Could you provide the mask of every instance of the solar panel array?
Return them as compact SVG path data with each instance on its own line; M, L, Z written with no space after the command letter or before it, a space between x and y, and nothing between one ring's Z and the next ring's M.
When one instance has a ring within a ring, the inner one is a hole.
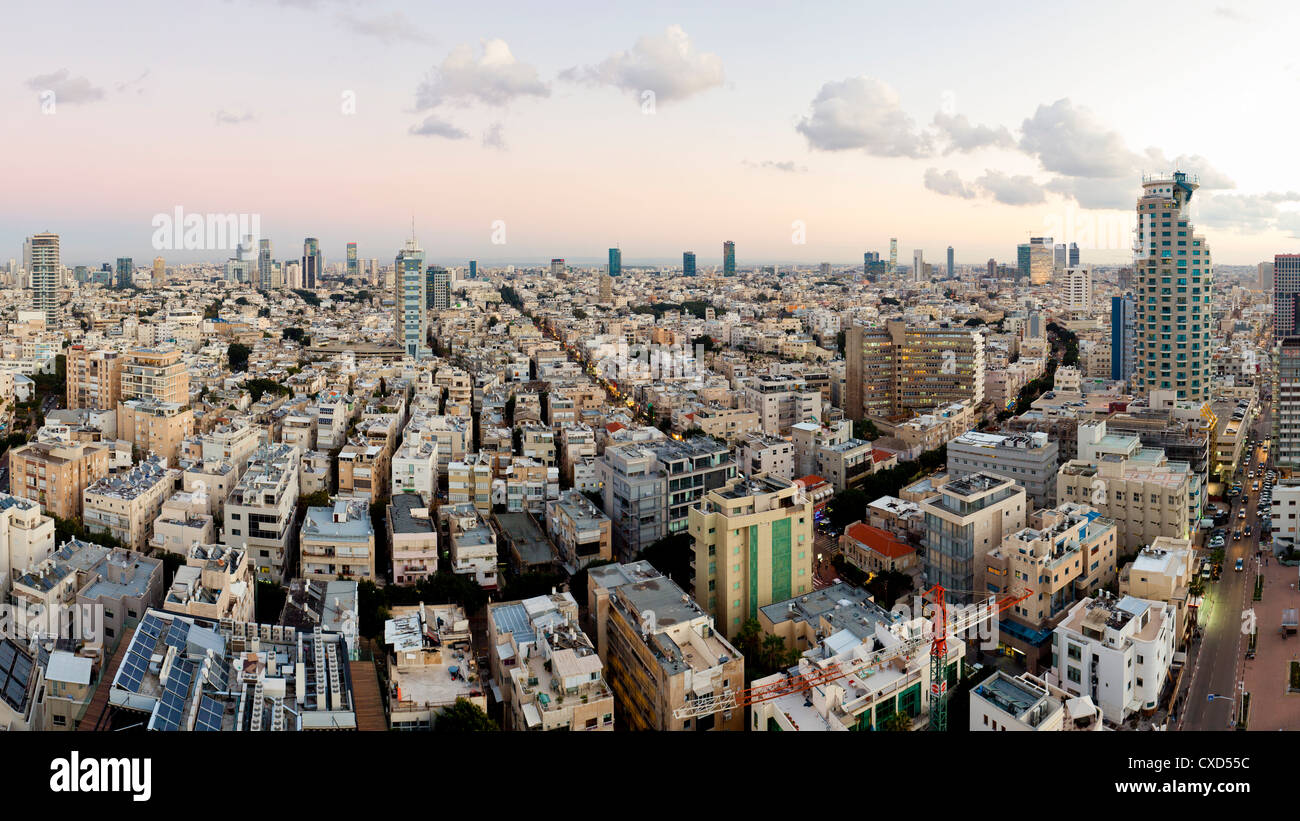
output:
M210 697L205 695L201 699L195 726L195 731L217 731L221 730L222 717L224 710L222 703Z
M117 681L119 686L133 693L138 693L147 671L150 660L150 655L147 648L150 644L142 644L146 639L138 638L131 644L126 656L123 660L120 667Z
M151 729L167 731L175 731L180 729L180 724L195 672L194 663L179 659L172 664L165 690L156 708L154 719L151 723Z
M150 640L151 645L155 643L165 626L163 622L154 613L148 613L137 629L137 633L147 636Z
M31 658L21 651L9 641L0 642L0 697L15 710L22 711L29 679L33 664Z
M186 646L186 641L190 628L190 623L179 619L174 619L168 632L165 642L168 646L174 647L179 651L184 651Z
M228 692L229 688L229 668L222 658L217 656L213 656L208 659L205 677L206 683L220 693Z

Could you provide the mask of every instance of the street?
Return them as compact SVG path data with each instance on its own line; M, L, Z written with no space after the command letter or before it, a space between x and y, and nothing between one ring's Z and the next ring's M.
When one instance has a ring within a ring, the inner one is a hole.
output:
M1249 523L1253 534L1238 541L1229 537L1225 545L1222 578L1208 585L1199 617L1201 636L1199 647L1193 649L1194 659L1189 689L1180 711L1178 730L1226 730L1233 726L1240 694L1239 688L1247 631L1243 630L1243 609L1249 609L1258 564L1255 553L1260 547L1261 527L1253 511L1261 493L1250 490L1254 480L1248 478L1249 470L1255 470L1257 478L1261 476L1260 464L1261 448L1257 447L1242 459L1241 478L1244 492L1232 503L1228 533ZM1266 422L1259 422L1253 429L1261 442L1268 437ZM1243 560L1244 569L1239 572L1234 569L1237 559ZM1242 509L1246 509L1246 519L1237 518ZM1211 695L1228 697L1211 699Z

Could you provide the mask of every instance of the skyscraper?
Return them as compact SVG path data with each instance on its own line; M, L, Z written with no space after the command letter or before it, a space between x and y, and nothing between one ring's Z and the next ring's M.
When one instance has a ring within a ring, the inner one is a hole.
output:
M1050 283L1053 266L1053 243L1051 237L1031 237L1029 244L1029 285L1044 285Z
M990 258L987 262L987 275L991 278L996 277L997 273L997 264L995 258Z
M439 311L448 310L450 303L450 276L448 270L441 266L429 266L426 271L426 308Z
M271 241L267 239L259 239L257 276L257 288L269 291L272 287L272 272L273 266Z
M60 236L53 233L42 233L29 238L25 246L25 252L29 259L28 277L33 291L33 308L45 312L47 327L57 327L60 312L57 297L58 282L61 268L60 257Z
M395 328L398 344L402 346L407 355L417 359L427 358L427 285L423 251L413 236L395 258Z
M887 273L891 276L897 271L897 246L898 242L897 238L891 238L890 241L889 264Z
M551 258L550 272L552 279L559 279L565 274L565 260L561 258Z
M1297 319L1300 314L1300 254L1278 254L1272 263L1261 263L1260 268L1269 267L1273 289L1274 313L1273 325L1276 391L1271 410L1273 434L1276 443L1275 458L1279 466L1291 468L1300 467L1300 336Z
M1289 336L1297 335L1297 315L1300 308L1300 254L1280 254L1275 256L1273 264L1261 263L1261 267L1268 264L1272 275L1274 313L1273 330L1275 339L1280 340Z
M1113 296L1111 300L1111 380L1129 380L1133 375L1135 351L1135 328L1136 304L1132 293L1119 296Z
M954 250L952 246L947 246L947 278L954 278Z
M683 253L683 275L691 277L696 276L696 256L694 252L687 251Z
M477 279L477 261L472 259L469 263L469 279Z
M613 288L613 277L607 272L603 272L600 277L599 284L599 302L603 304L612 304L613 300L612 292Z
M1179 400L1208 400L1211 386L1211 297L1213 277L1210 251L1203 236L1194 233L1194 227L1188 220L1188 205L1199 183L1183 171L1143 178L1143 192L1136 203L1139 240L1135 266L1137 285L1137 358L1135 366L1136 392L1149 399L1153 390L1175 391Z
M607 273L612 277L620 276L621 272L621 250L618 248L610 248L608 251L608 268Z
M1017 278L1026 278L1030 277L1031 256L1030 244L1026 243L1017 245Z
M321 274L322 257L320 252L318 239L309 237L304 240L301 274L304 289L313 291L317 289Z
M126 289L132 287L132 279L134 272L133 258L124 257L116 259L116 289ZM57 283L58 272L56 270L55 275Z
M913 281L920 282L924 275L924 270L923 251L920 249L915 249L913 255L914 259L912 273Z
M735 272L735 242L726 240L723 244L723 276L734 276Z
M1068 265L1068 247L1064 244L1058 244L1054 246L1053 270L1064 270Z
M164 286L166 283L166 274L165 259L160 256L155 258L153 262L152 279L152 287L157 288Z
M346 253L347 253L346 274L346 278L359 278L359 264L357 244L354 241L347 244Z
M1069 310L1084 312L1091 310L1092 300L1092 270L1090 266L1066 267L1063 273L1066 303Z
M1079 248L1077 244L1072 242L1069 246L1068 253L1068 267L1078 267L1080 264L1080 259Z

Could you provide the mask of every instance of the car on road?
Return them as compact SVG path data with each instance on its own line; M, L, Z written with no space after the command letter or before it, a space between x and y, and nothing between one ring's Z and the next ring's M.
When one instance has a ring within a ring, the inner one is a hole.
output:
M1243 531L1243 537L1249 538L1252 534L1252 525L1247 525Z
M1246 511L1244 508L1239 511L1238 515L1238 519L1245 519L1246 517Z
M1243 570L1244 564L1244 560L1241 558L1237 558L1235 565L1235 570L1239 572Z

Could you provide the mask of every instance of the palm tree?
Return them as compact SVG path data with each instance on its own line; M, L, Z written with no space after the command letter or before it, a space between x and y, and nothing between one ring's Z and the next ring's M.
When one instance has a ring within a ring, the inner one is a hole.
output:
M888 716L881 723L879 728L883 731L887 731L908 732L912 730L912 718L907 712L895 712Z

